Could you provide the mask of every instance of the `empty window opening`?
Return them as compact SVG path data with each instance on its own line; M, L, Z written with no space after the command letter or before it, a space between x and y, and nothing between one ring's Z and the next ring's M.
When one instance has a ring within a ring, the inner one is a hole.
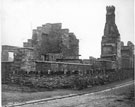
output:
M14 52L8 52L9 56L8 54L8 61L14 61Z

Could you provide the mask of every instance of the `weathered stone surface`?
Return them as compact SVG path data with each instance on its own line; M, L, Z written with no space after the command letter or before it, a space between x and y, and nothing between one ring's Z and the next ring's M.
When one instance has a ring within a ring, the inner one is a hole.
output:
M17 56L18 55L20 54L20 57L22 57L20 63L21 63L20 68L20 69L28 72L33 71L35 71L35 64L34 59L35 61L33 48L21 48L19 49L18 50ZM17 62L16 58L14 62Z
M120 36L119 32L115 23L115 7L113 6L107 6L106 9L107 10L106 17L106 22L104 30L104 34L102 38L101 47L101 58L108 59L106 60L116 61L116 64L117 62L119 69L121 65L121 47Z
M84 64L95 64L97 60L97 59L91 56L90 55L89 59L83 59L82 62Z
M115 10L115 7L113 6L107 6L106 9L107 13L106 14L106 22L104 32L104 36L119 36L119 32L115 23L115 12L114 14Z
M13 67L13 62L2 62L1 65L1 73L2 77L1 75L2 79L2 83L6 83L10 81L11 68Z
M48 60L55 60L57 59L56 54L61 54L57 57L63 59L78 59L79 53L79 40L75 37L74 33L69 32L69 29L62 29L61 26L62 26L61 23L56 23L52 24L48 23L40 27L36 27L38 28L33 30L32 41L30 38L27 43L24 43L24 47L33 47L35 52L37 56L36 56L38 60L43 60L41 59ZM50 57L54 57L55 58L50 58ZM52 56L49 56L50 55Z
M15 53L17 49L21 48L19 47L6 45L3 45L2 48L2 53L1 57L2 61L9 61L9 52L11 52Z
M133 68L134 68L134 46L132 42L128 41L127 46L124 46L124 43L121 48L122 64L122 68L126 69Z

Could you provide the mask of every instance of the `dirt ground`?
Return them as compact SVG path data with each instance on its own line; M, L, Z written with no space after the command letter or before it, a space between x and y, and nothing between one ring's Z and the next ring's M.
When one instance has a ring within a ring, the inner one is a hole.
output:
M21 87L16 85L2 85L2 105L12 104L15 103L19 102L23 102L31 100L35 100L39 99L48 98L55 96L59 96L71 94L75 93L75 91L73 90L55 90L49 91L45 89L44 90L42 89L36 90L38 89L31 89L28 87L23 87L25 86Z
M114 87L112 86L117 84L118 83L114 83L103 86L99 86L79 91L80 90L61 90L63 89L57 90L48 91L46 90L40 90L31 89L27 87L22 87L14 85L2 85L2 105L12 104L18 102L25 102L25 101L41 99L55 96L59 96L71 94L75 94L83 92L92 92L96 91L101 90L107 87ZM87 97L86 98L88 102L83 103L81 106L80 102L77 106L73 104L74 105L68 105L68 106L69 107L134 107L135 105L134 93L134 89L133 86L120 90L116 90L107 92L103 94L96 96L92 97L92 96L89 97L95 98L95 100L89 101ZM59 105L58 107L67 107L67 106L66 106L62 104L62 106ZM71 98L71 101L69 100L71 102L74 101ZM83 98L82 96L79 100ZM47 106L50 107L54 107L52 106ZM125 82L124 80L123 82ZM94 105L91 105L92 104Z
M25 105L20 106L23 107L135 107L135 102L133 90L133 85L129 85L121 88L116 89L112 89L106 92L106 91L92 94L86 94L81 96L69 97L67 98L54 100L42 102L34 103L33 105L33 103Z
M131 86L126 88L122 88L122 89L115 91L117 90L110 92L109 92L103 95L111 95L111 97L109 97L102 102L100 107L135 107L135 95L134 90L135 92L133 85ZM97 105L96 107L98 107ZM113 96L115 97L112 97Z

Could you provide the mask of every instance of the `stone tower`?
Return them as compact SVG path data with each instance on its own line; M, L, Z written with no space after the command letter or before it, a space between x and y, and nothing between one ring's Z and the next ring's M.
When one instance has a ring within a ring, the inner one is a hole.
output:
M115 61L116 61L116 62L119 66L120 68L121 63L120 58L121 60L121 45L120 36L119 32L115 23L115 7L113 6L107 6L106 9L107 13L106 14L106 21L104 31L104 35L102 36L101 49L101 58L108 60Z

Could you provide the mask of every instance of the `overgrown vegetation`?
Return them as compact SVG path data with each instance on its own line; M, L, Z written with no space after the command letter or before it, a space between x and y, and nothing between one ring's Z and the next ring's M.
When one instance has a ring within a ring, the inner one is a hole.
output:
M12 76L14 77L10 78L12 79L11 81L16 84L18 84L35 88L45 88L50 90L58 88L65 88L80 89L87 88L89 86L99 85L103 85L108 83L111 82L125 79L133 76L131 71L128 71L128 74L126 70L124 71L120 70L122 71L114 72L109 72L105 74L89 75L91 74L87 75L68 75L70 76L64 75L58 75L54 76L50 75L42 75L44 76L36 75L26 75L28 74L24 75L22 74L16 75L18 74Z

